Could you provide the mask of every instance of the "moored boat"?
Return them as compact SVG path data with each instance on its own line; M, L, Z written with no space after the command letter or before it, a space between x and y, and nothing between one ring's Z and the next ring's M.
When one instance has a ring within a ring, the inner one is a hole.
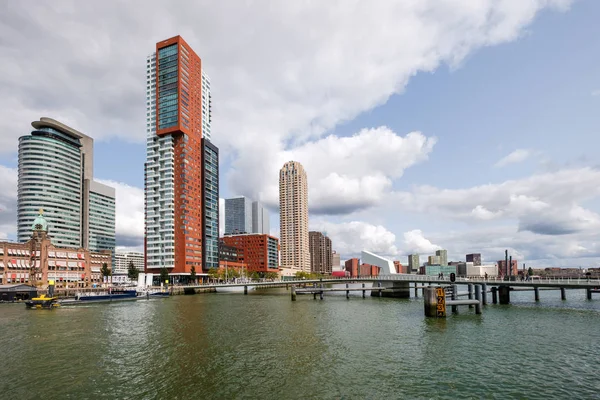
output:
M34 298L25 302L26 308L31 309L53 309L59 307L60 305L58 302L56 297L48 297L43 293L41 296Z

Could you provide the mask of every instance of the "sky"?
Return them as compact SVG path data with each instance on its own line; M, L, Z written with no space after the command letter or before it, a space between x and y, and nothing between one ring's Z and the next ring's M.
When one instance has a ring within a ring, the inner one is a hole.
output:
M181 1L176 8L163 1L44 2L0 0L0 188L0 238L16 238L17 155L18 137L30 134L31 122L43 116L54 118L95 138L94 178L115 186L117 199L116 242L121 248L140 249L143 239L143 165L145 158L145 61L158 41L180 34L198 53L211 80L213 116L212 138L220 150L220 198L245 195L270 207L272 234L278 235L278 171L289 159L302 162L309 178L309 229L326 232L343 260L360 255L365 249L406 263L406 255L416 252L424 257L441 248L448 250L448 260L464 260L465 253L480 252L485 263L503 259L504 249L527 266L600 267L600 164L596 155L600 142L600 55L595 38L600 37L600 2L592 0L411 0L378 2L357 0L321 1Z

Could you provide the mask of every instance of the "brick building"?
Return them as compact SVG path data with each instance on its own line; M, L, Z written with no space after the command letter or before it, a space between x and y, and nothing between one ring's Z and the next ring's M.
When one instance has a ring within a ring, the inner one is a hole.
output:
M498 270L498 275L502 277L507 276L508 272L507 269L507 264L505 260L500 260L497 262ZM512 261L510 275L513 276L517 276L518 274L518 261L513 259Z
M345 261L345 271L347 271L350 277L359 277L378 276L380 268L376 266L369 264L364 263L359 265L359 258L353 258Z
M102 282L101 269L105 262L110 270L112 266L112 252L108 250L94 252L81 248L73 248L59 247L52 245L51 238L48 234L48 225L41 211L38 217L34 220L31 239L24 243L0 242L0 283L5 284L23 283L38 286L47 286L49 280L54 280L57 288L70 287L74 288L91 286L89 285Z
M480 266L481 264L481 254L479 253L473 253L471 254L467 254L466 257L466 262L472 262L473 264L473 266Z
M240 234L238 235L228 235L222 238L222 242L226 245L239 249L243 252L243 261L246 265L249 272L256 272L263 273L272 272L279 273L278 255L279 249L279 243L277 238L266 234Z
M331 274L332 270L333 258L332 244L330 238L317 231L309 231L309 246L311 266L311 273L327 274Z

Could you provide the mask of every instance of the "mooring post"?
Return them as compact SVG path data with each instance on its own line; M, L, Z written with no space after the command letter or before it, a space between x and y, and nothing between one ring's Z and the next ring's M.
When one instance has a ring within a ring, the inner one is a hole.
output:
M479 301L475 306L475 310L476 314L481 314L481 286L479 285L475 285L475 299Z
M363 299L366 298L365 283L362 283L362 289L363 287L362 294Z
M248 293L248 287L246 284L244 287L244 295L247 295Z
M458 286L455 284L451 285L452 291L451 299L453 300L457 300L458 296L457 290L458 292ZM453 313L457 313L458 311L458 306L452 304L451 309Z
M592 289L588 288L587 290L586 288L587 294L587 300L592 300Z
M288 289L289 291L289 284L287 284L285 286L287 291Z
M321 282L320 286L320 290L321 289L319 293L320 295L320 300L323 300L323 294L324 296L323 292L324 293L322 289L323 289L323 285Z
M566 289L563 287L560 288L561 294L561 300L566 300Z
M296 294L295 285L292 285L291 288L291 299L292 301L296 301Z
M483 283L481 287L482 291L482 305L487 305L487 284Z
M418 282L415 282L414 284L414 288L415 298L419 297L418 296Z
M350 290L349 292L349 290L346 290L346 298L349 299ZM347 289L349 288L349 284L347 283L346 282L346 287Z
M497 294L498 289L497 287L493 287L491 288L492 294L492 300L493 304L497 304L498 302L498 292Z
M382 297L382 290L378 290L379 294L378 292L379 297ZM382 286L381 282L378 282L378 288L382 289L381 288Z
M436 288L430 286L423 289L424 305L425 317L437 317L437 297Z
M535 286L537 287L534 287L534 298L536 302L540 301L539 292L539 287Z
M506 304L504 305L510 304L510 287L508 286L500 286L499 289L500 304Z
M468 299L471 300L473 299L473 284L468 284ZM473 305L469 305L469 308L473 308Z

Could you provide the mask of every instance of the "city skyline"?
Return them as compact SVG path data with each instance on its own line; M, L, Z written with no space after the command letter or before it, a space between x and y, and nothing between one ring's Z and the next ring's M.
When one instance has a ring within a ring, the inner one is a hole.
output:
M591 149L597 140L600 75L593 67L600 61L586 38L599 34L592 17L600 10L597 2L565 2L533 3L532 8L518 6L505 13L489 3L477 11L459 3L450 15L437 15L428 22L440 36L420 34L421 14L407 6L403 14L379 4L370 11L382 21L388 16L398 25L415 21L408 36L422 38L412 49L400 32L384 32L371 20L359 25L368 30L374 42L362 41L315 7L305 15L320 15L330 31L317 33L314 38L296 39L297 25L285 27L270 21L253 33L233 43L219 26L197 27L197 20L178 15L177 22L150 29L150 24L121 36L114 26L108 36L94 20L115 12L114 7L101 7L89 16L85 5L68 17L49 4L32 6L56 24L78 20L67 36L56 38L49 32L34 42L15 33L9 35L6 68L1 83L12 94L4 100L0 161L0 184L11 189L0 195L0 234L16 240L16 141L30 121L46 114L94 137L97 155L94 161L97 177L117 189L117 246L140 249L143 232L143 165L146 136L143 125L143 61L154 42L181 33L206 61L214 85L221 93L214 105L213 140L222 152L221 199L239 193L264 203L274 214L273 227L277 227L277 171L283 162L293 158L303 163L310 178L310 229L328 233L345 260L365 249L399 260L412 253L432 254L441 248L448 249L448 260L464 259L464 254L479 252L487 263L499 260L506 247L519 259L535 266L596 266L600 260L598 225L600 175ZM215 20L223 8L189 10L187 14ZM287 59L279 41L298 52L298 72ZM17 4L2 17L20 21L26 10ZM345 61L338 64L326 57L332 48L340 49L340 60L354 59L351 70ZM47 28L36 19L25 19L22 26L45 33ZM132 27L145 16L119 10ZM442 40L453 25L453 17L462 22L450 41ZM362 14L357 10L343 18L352 22ZM293 20L296 12L283 9L277 11ZM299 80L308 70L314 77L312 81ZM242 10L254 24L258 15ZM268 43L269 53L253 43ZM126 37L124 41L112 41L110 37ZM258 14L273 12L258 8ZM175 10L164 11L173 18Z

